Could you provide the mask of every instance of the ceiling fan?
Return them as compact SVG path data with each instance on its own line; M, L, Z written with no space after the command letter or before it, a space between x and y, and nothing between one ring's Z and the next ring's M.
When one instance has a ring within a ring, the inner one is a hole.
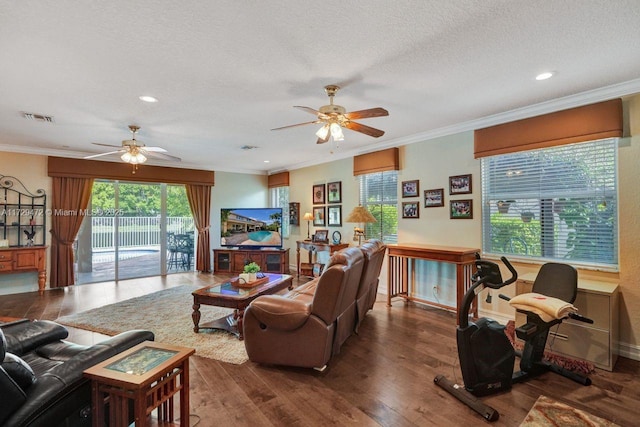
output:
M325 143L331 138L335 141L342 141L344 138L341 128L345 128L377 138L383 135L384 131L377 129L358 123L353 120L375 117L389 116L388 111L381 107L351 112L347 112L345 108L339 105L333 103L335 94L341 88L336 85L326 85L325 89L330 101L329 105L325 105L316 110L310 107L298 106L294 107L315 115L317 119L313 121L276 128L271 130L278 130L311 124L321 124L323 125L316 133L318 144Z
M138 165L146 162L148 156L171 161L181 161L181 158L166 154L168 151L160 147L151 147L144 144L136 139L136 134L141 127L134 125L129 125L129 128L132 133L132 138L128 140L123 140L120 146L109 144L97 143L93 143L94 145L119 148L118 150L87 156L83 159L91 159L104 156L122 153L120 157L125 162L134 165L134 174Z

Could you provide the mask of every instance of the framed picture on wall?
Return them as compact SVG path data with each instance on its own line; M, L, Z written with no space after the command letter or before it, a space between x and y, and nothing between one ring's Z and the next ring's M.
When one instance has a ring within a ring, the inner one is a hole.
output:
M409 181L403 181L402 184L402 197L418 197L419 195L419 181L417 180L413 180Z
M327 222L328 226L340 226L342 225L341 220L341 205L336 205L338 206L328 206L327 209Z
M312 189L313 194L312 197L313 203L314 205L323 204L325 203L325 184L318 184L313 186L313 191Z
M325 208L326 207L323 206L319 207L313 207L313 225L316 226L324 226L326 225L325 218Z
M444 207L444 189L442 188L440 189L432 189L424 191L424 208L431 207Z
M471 173L466 175L450 176L449 179L449 195L464 194L472 194L472 177Z
M466 200L450 200L450 219L473 219L472 200L467 198Z
M331 182L327 184L327 193L328 203L341 203L342 200L341 181L336 182Z
M299 225L300 217L299 218L300 212L300 203L295 202L291 202L290 204L289 202L289 224L292 225L298 226Z
M417 202L403 202L402 205L402 217L405 218L419 218L419 203Z

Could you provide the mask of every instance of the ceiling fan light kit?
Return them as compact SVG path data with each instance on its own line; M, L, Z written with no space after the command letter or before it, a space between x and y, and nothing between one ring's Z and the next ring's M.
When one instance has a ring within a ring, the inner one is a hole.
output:
M317 119L314 121L286 126L272 129L273 130L278 130L310 124L322 124L322 127L315 133L318 138L317 143L319 144L326 143L331 137L335 143L344 139L343 127L358 132L377 138L384 135L384 131L377 129L358 123L352 120L359 119L387 116L389 115L388 111L380 107L352 112L348 113L344 107L333 103L334 97L336 93L340 88L336 85L327 85L324 90L328 96L330 101L329 105L322 106L317 110L309 107L301 106L294 106L294 107L315 115Z

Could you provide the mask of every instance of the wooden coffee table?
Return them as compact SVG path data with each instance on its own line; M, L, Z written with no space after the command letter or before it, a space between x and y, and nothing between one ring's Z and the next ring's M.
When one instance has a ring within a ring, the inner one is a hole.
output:
M262 295L273 294L286 288L291 289L293 276L289 275L264 273L268 278L267 282L251 288L240 288L232 285L233 279L202 288L192 292L194 300L192 317L194 325L194 332L198 333L200 329L220 329L233 333L242 341L243 337L242 326L244 310L253 300ZM234 312L224 318L200 325L201 314L200 309L201 304L223 307L233 308Z

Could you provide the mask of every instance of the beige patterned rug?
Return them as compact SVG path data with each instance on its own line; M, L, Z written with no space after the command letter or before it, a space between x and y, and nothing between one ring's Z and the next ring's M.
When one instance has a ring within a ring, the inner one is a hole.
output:
M581 410L576 409L570 406L556 401L541 394L534 405L520 425L520 427L619 427L614 423Z
M101 333L112 336L131 329L145 329L153 332L157 341L196 349L196 355L234 364L241 364L248 360L243 341L239 341L236 337L224 331L210 330L202 330L198 333L193 333L193 322L191 317L193 300L191 293L199 287L180 286L127 300L56 319L58 323L77 328ZM200 309L202 316L201 323L223 317L231 313L231 309L202 305Z

